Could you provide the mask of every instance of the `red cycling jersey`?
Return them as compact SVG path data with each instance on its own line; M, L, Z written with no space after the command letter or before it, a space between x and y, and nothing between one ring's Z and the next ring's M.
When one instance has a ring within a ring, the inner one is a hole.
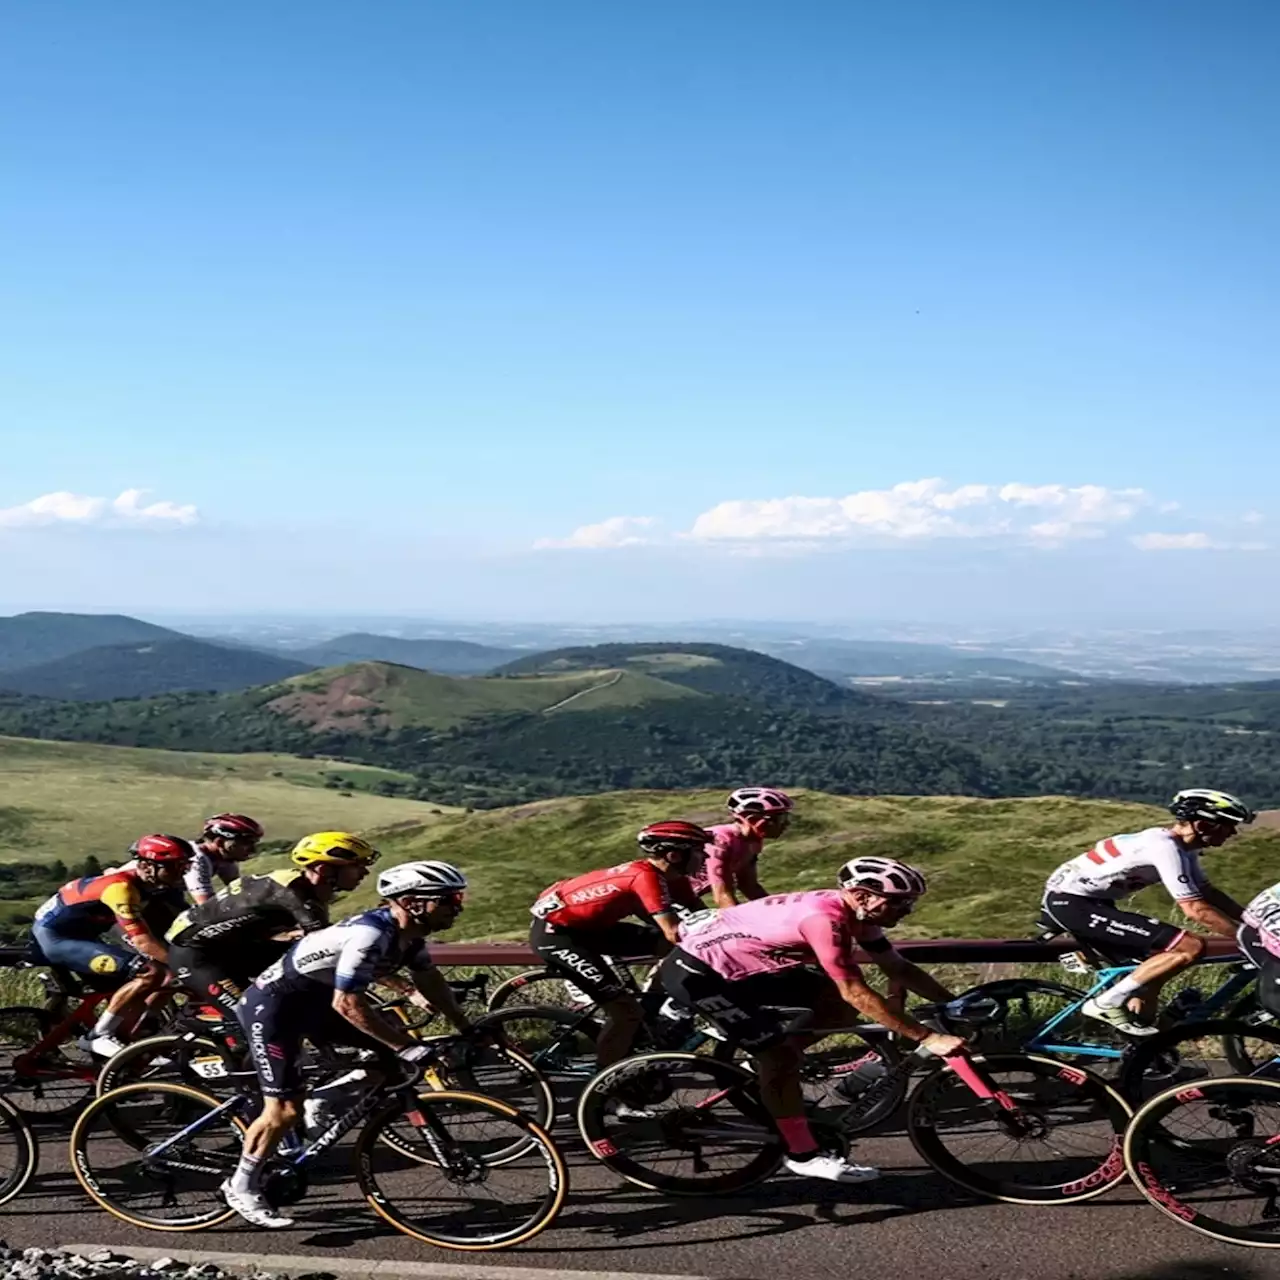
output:
M629 916L643 913L653 916L671 912L673 901L695 908L703 906L683 875L665 876L651 861L640 859L558 882L542 893L531 909L532 914L552 925L573 928L605 929Z

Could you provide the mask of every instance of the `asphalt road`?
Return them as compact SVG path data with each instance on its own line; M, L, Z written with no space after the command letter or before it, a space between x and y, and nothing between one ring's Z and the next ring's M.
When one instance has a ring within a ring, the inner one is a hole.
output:
M976 1202L921 1163L906 1139L892 1136L859 1142L858 1155L883 1169L880 1182L845 1189L781 1175L748 1193L719 1200L667 1199L620 1182L579 1149L569 1149L572 1193L556 1224L530 1244L510 1252L464 1255L433 1249L384 1225L359 1199L341 1151L296 1211L300 1219L293 1229L268 1233L244 1225L180 1236L140 1231L96 1209L68 1170L63 1133L44 1130L40 1172L23 1197L0 1209L0 1234L11 1247L51 1247L76 1241L107 1245L314 1255L321 1270L324 1257L459 1264L461 1277L470 1263L546 1270L548 1276L590 1271L712 1277L716 1280L819 1280L867 1276L975 1280L1009 1277L1055 1280L1187 1280L1280 1278L1280 1251L1236 1249L1172 1224L1127 1186L1080 1206L1041 1208Z

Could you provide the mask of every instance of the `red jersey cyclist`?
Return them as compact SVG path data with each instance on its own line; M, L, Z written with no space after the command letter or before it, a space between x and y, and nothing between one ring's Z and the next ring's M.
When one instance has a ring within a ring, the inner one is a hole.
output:
M884 974L929 1001L948 1001L952 993L897 952L882 932L907 916L927 885L917 869L886 858L864 857L848 861L839 871L838 888L773 895L692 919L680 928L678 945L661 963L658 973L668 994L679 1003L706 1016L755 1059L763 1101L776 1122L787 1149L786 1168L799 1175L841 1182L874 1180L879 1171L820 1151L805 1117L800 1072L804 1037L786 1034L787 1012L777 1006L814 1010L814 1026L829 1028L853 1024L859 1014L944 1057L962 1050L961 1038L939 1033L894 1009L865 982L855 957L859 947Z
M244 814L222 813L205 820L201 836L194 844L196 852L184 877L184 885L195 906L199 906L212 899L218 891L217 880L226 888L241 876L240 863L253 857L265 830L256 820Z
M766 840L779 837L786 831L795 804L786 793L774 788L746 787L733 791L728 798L727 807L734 821L706 828L711 838L695 858L689 870L690 881L699 896L710 892L714 906L722 909L737 904L739 894L748 901L767 896L757 876L757 862Z
M688 822L674 821L648 825L637 836L642 858L558 882L542 893L532 908L531 945L547 965L599 1002L606 1020L597 1041L597 1063L603 1068L627 1055L643 1019L642 1007L605 958L663 954L677 939L677 905L697 911L702 905L682 872L692 857L710 841L706 830ZM650 918L660 932L625 920L635 916Z
M140 838L132 848L133 860L128 866L66 884L37 910L31 933L47 964L64 967L86 978L98 989L116 987L89 1036L80 1041L82 1049L107 1058L123 1048L119 1035L141 1015L147 997L160 990L167 978L168 949L152 932L143 916L149 903L174 895L195 851L186 839L157 833ZM128 947L109 941L104 935L118 923Z

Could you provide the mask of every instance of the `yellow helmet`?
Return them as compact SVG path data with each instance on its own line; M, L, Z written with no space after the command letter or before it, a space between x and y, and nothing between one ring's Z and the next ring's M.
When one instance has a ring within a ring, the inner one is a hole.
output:
M308 835L301 839L292 850L291 861L301 867L325 864L333 865L372 864L379 856L379 851L358 836L347 832L329 831Z

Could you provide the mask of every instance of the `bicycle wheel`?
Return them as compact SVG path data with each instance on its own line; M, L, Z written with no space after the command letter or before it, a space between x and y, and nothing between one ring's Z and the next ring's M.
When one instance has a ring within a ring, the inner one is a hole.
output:
M56 1025L46 1010L36 1007L14 1007L0 1010L0 1069L5 1097L22 1115L35 1119L58 1119L76 1112L93 1093L95 1073L90 1056L69 1042L43 1052L38 1058L24 1058Z
M486 1011L493 1012L515 1005L559 1008L570 1011L586 1009L595 1003L593 998L559 974L546 968L538 968L522 972L498 985L489 998Z
M593 1155L621 1177L640 1186L674 1195L724 1194L760 1183L777 1169L785 1155L781 1138L760 1100L753 1075L739 1067L701 1055L668 1052L639 1055L605 1067L586 1086L579 1101L577 1119L582 1138ZM619 1099L645 1115L621 1119L613 1109Z
M8 1202L21 1193L32 1177L38 1164L39 1152L37 1139L19 1111L0 1096L0 1205Z
M1048 980L1013 978L981 984L962 993L958 999L981 997L995 1000L999 1010L994 1017L982 1023L972 1041L974 1047L984 1053L1011 1053L1019 1051L1036 1031L1052 1018L1083 999L1085 992L1068 984ZM1061 1022L1054 1030L1055 1038L1065 1043L1081 1042L1087 1044L1097 1041L1111 1047L1118 1043L1102 1025L1085 1021L1077 1014Z
M1130 1123L1124 1145L1125 1166L1144 1196L1162 1212L1185 1226L1230 1243L1271 1248L1280 1247L1280 1214L1275 1210L1280 1184L1280 1082L1260 1078L1226 1077L1168 1089L1147 1101Z
M80 1116L71 1134L71 1164L82 1187L99 1206L128 1223L151 1230L178 1232L201 1230L225 1222L234 1216L218 1189L234 1170L239 1159L245 1125L236 1112L236 1100L222 1100L184 1084L169 1082L127 1084L94 1100Z
M99 1096L125 1084L143 1081L177 1081L224 1096L236 1087L234 1073L239 1065L233 1052L225 1044L187 1032L179 1035L164 1034L133 1042L112 1057L103 1067L98 1076L96 1091Z
M971 1062L996 1091L995 1099L985 1102L953 1070L940 1068L925 1078L913 1094L907 1108L907 1131L918 1153L945 1177L978 1195L1013 1203L1048 1204L1084 1200L1100 1194L1125 1177L1120 1140L1131 1112L1121 1094L1096 1075L1052 1059L1026 1055L997 1055L973 1058Z
M1117 1084L1124 1095L1135 1107L1170 1086L1235 1075L1253 1074L1253 1070L1241 1072L1234 1064L1241 1060L1257 1063L1256 1071L1273 1076L1280 1075L1280 1062L1273 1069L1266 1065L1280 1055L1280 1027L1250 1024L1231 1020L1215 1020L1180 1024L1137 1042L1127 1052Z
M598 1018L554 1008L513 1006L476 1018L476 1025L498 1032L506 1044L527 1059L540 1074L554 1082L565 1078L586 1081L596 1071L595 1042L602 1025Z
M420 1094L407 1109L403 1099L395 1099L371 1118L356 1140L354 1154L359 1187L376 1213L405 1234L446 1249L484 1251L511 1247L533 1238L555 1220L567 1193L567 1173L561 1155L546 1132L502 1102L472 1094L448 1091ZM520 1157L497 1163L488 1158L491 1152L521 1146ZM395 1143L386 1141L389 1127L395 1128ZM407 1144L414 1149L411 1158L401 1153Z
M1280 1028L1269 1014L1264 1013L1259 1003L1256 986L1244 995L1225 1015L1227 1020L1244 1023L1249 1029L1248 1033L1233 1033L1224 1037L1223 1049L1236 1075L1252 1075L1273 1056L1269 1051L1266 1033ZM1259 1038L1259 1029L1263 1033Z

